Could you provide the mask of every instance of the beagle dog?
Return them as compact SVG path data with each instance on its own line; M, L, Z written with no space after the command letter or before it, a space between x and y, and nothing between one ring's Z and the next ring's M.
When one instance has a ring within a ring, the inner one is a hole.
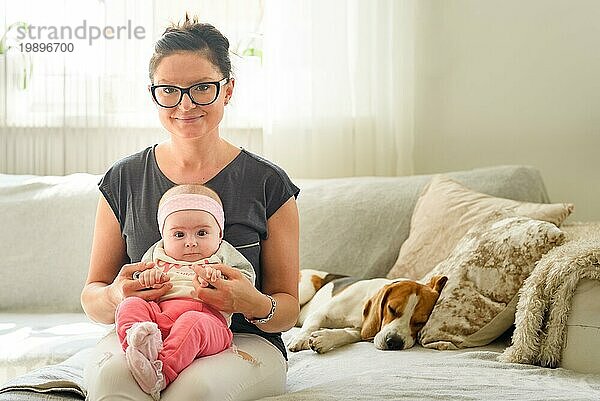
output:
M337 347L356 342L373 340L375 347L382 350L398 350L410 348L414 345L419 331L426 323L447 280L447 276L433 276L428 284L422 284L415 281L404 279L389 280L382 278L363 280L345 276L335 275L320 271L304 269L300 271L299 294L301 309L297 324L301 329L288 345L288 349L293 352L310 349L318 353L325 353Z

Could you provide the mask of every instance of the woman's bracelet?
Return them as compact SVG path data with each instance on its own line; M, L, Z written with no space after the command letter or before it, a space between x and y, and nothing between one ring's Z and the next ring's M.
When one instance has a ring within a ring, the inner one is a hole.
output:
M275 314L277 303L274 297L271 296L267 294L263 294L265 295L270 299L271 303L271 307L270 311L266 317L257 319L250 319L246 318L247 321L253 324L264 324L271 320Z

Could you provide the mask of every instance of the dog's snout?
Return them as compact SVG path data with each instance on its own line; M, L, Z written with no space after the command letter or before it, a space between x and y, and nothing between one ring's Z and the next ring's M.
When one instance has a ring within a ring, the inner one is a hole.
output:
M396 335L387 335L385 339L386 348L389 350L400 350L404 348L404 341L400 336Z

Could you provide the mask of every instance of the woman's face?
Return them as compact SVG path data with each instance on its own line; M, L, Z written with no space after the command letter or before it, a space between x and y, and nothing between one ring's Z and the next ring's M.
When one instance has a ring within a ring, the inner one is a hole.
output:
M218 97L212 104L201 106L193 104L188 94L184 95L179 105L172 108L164 108L157 105L160 122L172 135L182 138L192 138L205 137L209 135L219 136L218 126L223 116L224 106L232 95L233 89L233 79L222 85ZM154 76L154 85L171 85L186 88L197 83L208 82L216 82L225 78L218 68L199 52L179 52L163 58L157 67Z

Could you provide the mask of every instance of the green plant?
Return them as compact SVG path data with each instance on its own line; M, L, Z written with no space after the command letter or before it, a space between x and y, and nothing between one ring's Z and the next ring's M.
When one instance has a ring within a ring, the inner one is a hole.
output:
M263 54L262 45L262 34L256 33L251 33L243 37L238 43L236 47L237 51L236 54L242 57L257 57L262 61Z
M18 80L18 85L19 89L24 90L28 87L33 71L33 65L29 53L20 52L22 64L22 68L19 69L21 73ZM17 49L17 45L12 45L8 43L8 34L12 31L21 28L28 30L29 28L29 24L20 21L10 24L0 39L0 55L6 56L11 49ZM15 43L19 43L19 39L15 39Z
M244 50L242 54L244 56L252 56L261 58L262 61L262 50L257 48L249 47Z

